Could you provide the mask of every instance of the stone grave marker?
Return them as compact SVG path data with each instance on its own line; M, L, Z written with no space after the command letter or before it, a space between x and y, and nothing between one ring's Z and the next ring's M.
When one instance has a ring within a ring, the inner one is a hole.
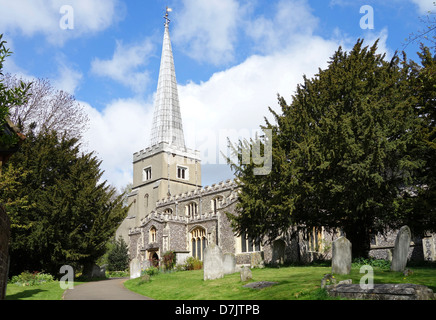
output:
M332 242L332 274L349 274L351 269L351 265L352 255L351 251L352 245L350 241L346 238L342 236Z
M137 278L141 276L141 268L140 261L136 258L134 258L130 263L130 279L132 279Z
M248 266L244 266L241 270L240 273L240 277L242 282L248 281L248 280L252 279L252 274L251 270Z
M235 273L236 271L236 259L234 254L230 253L225 253L223 257L223 269L224 275L229 274Z
M205 248L204 253L203 266L204 276L204 280L212 280L224 277L223 266L223 255L222 251L220 247L213 243Z
M403 272L406 266L410 246L411 236L411 232L409 226L404 226L400 228L400 229L397 235L393 252L392 257L391 267L391 271Z

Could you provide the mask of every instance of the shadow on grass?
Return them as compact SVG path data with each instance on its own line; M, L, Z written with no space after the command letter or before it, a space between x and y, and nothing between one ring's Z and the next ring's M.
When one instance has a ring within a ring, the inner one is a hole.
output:
M28 298L48 290L36 289L32 289L34 290L26 290L15 294L9 295L6 296L5 300L20 300Z

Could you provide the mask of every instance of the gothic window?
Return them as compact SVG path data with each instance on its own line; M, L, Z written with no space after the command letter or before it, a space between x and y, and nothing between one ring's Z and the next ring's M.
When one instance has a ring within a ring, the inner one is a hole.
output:
M185 209L186 213L186 216L191 217L195 215L197 215L198 211L198 207L196 203L194 202L192 202L187 205L186 205Z
M142 174L142 180L145 181L151 180L152 176L151 166L144 168Z
M196 227L191 233L191 255L196 258L200 260L204 259L203 258L203 253L205 248L207 244L206 235L205 229L204 229L200 227Z
M149 243L155 243L157 238L156 235L157 237L157 231L155 227L153 226L152 226L149 231Z
M260 240L258 239L253 239L249 237L244 233L242 233L241 236L241 252L250 252L259 251L261 250L260 245Z
M180 179L188 180L188 169L187 167L177 166L177 178Z
M163 213L167 215L172 215L173 211L172 209L168 208L166 209L165 209Z

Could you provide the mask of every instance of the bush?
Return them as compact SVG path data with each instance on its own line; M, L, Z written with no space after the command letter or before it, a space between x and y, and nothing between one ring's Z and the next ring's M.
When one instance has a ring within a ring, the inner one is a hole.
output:
M169 270L173 269L176 263L176 254L173 252L175 251L167 251L163 256L162 260L164 265L165 270Z
M367 258L369 259L361 258L354 258L353 261L352 266L358 268L362 267L364 265L368 265L372 267L377 267L383 269L390 269L391 263L391 262L387 260L381 259Z
M203 265L203 262L200 260L193 257L188 257L186 261L185 268L185 270L198 270L202 269Z
M151 278L151 276L159 274L160 271L159 268L155 267L151 266L153 267L150 267L146 269L141 271L141 276L146 275L150 276Z
M25 271L23 272L17 276L13 276L10 282L21 286L32 286L54 281L54 279L52 275L35 271L36 272L30 273L29 271Z

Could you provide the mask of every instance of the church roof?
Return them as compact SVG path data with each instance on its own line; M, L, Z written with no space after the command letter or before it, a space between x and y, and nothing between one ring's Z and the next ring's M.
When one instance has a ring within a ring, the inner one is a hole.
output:
M172 50L169 32L169 24L168 13L169 9L167 8L164 34L161 60L157 90L154 105L154 111L150 142L150 146L156 145L162 142L165 142L173 146L185 149L185 144L182 121L179 102L173 55Z

